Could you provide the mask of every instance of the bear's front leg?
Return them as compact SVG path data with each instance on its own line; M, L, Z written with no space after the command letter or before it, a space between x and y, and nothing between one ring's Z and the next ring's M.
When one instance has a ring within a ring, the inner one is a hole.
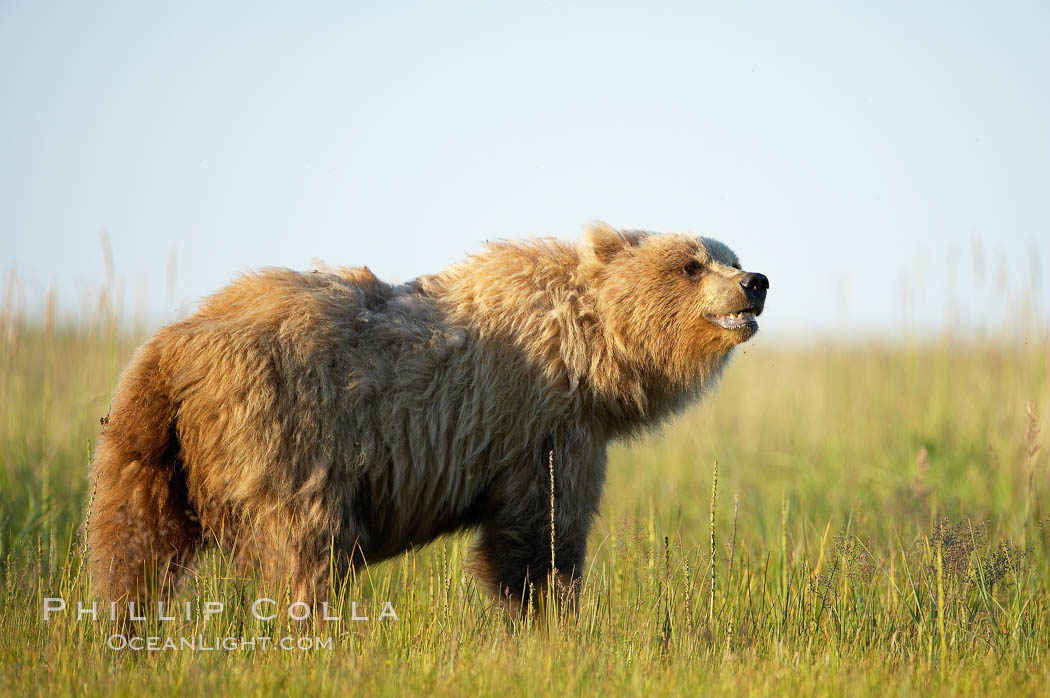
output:
M546 521L541 517L515 521L494 521L484 524L472 555L472 567L488 589L517 610L527 612L529 601L547 594L551 571L550 522L549 513ZM578 594L586 550L586 526L560 526L556 515L554 555L556 573L555 592L558 598L574 605Z
M540 477L536 465L528 470L532 475L528 482L511 482L497 492L495 514L483 524L472 557L472 567L490 591L522 613L526 612L530 601L548 595L553 561L556 597L574 607L579 594L586 554L586 540L598 502L604 478L604 452L591 458L582 457L566 463L560 473L556 463L553 509L548 477ZM549 470L546 456L543 460L543 475ZM579 470L569 471L570 463Z

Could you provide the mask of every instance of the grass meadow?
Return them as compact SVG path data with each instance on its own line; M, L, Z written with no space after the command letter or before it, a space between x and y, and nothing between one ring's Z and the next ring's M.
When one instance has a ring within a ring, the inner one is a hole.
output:
M592 533L584 586L575 614L550 604L521 622L509 620L463 569L470 537L454 537L364 570L337 585L332 603L342 622L298 625L283 610L275 619L257 620L248 609L261 590L256 580L237 578L217 554L205 555L180 598L191 605L190 619L148 620L143 637L306 637L312 649L117 650L110 648L111 623L77 618L72 607L43 621L44 598L90 599L78 527L89 497L86 469L117 375L145 334L97 313L77 321L55 321L51 304L40 320L24 319L8 307L0 331L0 693L7 695L408 695L743 695L937 695L1040 694L1050 686L1050 467L1040 445L1050 431L1050 339L1042 326L1006 340L994 331L975 336L783 345L762 335L739 351L716 394L659 432L612 448L605 498ZM204 600L224 601L224 610L204 619ZM390 601L400 620L376 618L384 601ZM350 621L353 600L369 621Z

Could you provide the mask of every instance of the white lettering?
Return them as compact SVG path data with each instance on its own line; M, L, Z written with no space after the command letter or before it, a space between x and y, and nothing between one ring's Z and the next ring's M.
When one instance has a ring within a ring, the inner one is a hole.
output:
M251 613L255 619L265 621L276 618L276 612L268 616L264 616L260 614L260 608L263 603L268 603L272 605L276 605L276 600L264 597L255 600L251 606Z
M391 602L387 601L384 605L383 609L379 616L379 620L383 620L386 618L391 618L396 621L399 619L393 607Z
M77 620L79 621L83 615L89 615L92 620L97 620L97 602L92 602L89 608L84 606L83 602L77 601Z
M297 601L289 605L288 614L293 620L302 621L309 618L311 610L309 605L302 601ZM292 609L296 609L301 607L302 611L302 614L298 614Z
M158 621L172 621L176 620L175 616L164 616L165 606L163 602L158 602Z
M51 613L61 611L65 609L66 605L65 601L63 599L55 597L48 597L44 599L44 621L47 622Z
M328 602L322 602L322 619L325 621L340 621L342 616L333 616L329 615L329 607Z

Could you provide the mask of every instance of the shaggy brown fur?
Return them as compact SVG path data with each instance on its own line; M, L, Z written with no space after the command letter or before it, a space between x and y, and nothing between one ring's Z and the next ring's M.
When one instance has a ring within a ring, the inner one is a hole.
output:
M463 527L480 528L474 564L492 590L519 600L530 582L542 586L551 566L548 457L555 454L555 562L562 583L571 587L581 574L586 536L604 484L606 443L662 421L713 385L733 349L758 329L752 320L726 330L713 317L749 308L761 312L766 278L741 272L735 255L720 242L687 236L622 232L600 225L590 228L576 246L552 240L498 243L438 274L393 287L380 281L366 268L307 273L276 269L244 277L207 300L196 315L164 328L141 348L121 379L93 463L95 494L87 523L90 563L98 590L111 599L144 600L172 583L204 541L214 540L268 578L291 579L293 597L308 600L325 593L333 547L338 573L363 561L379 561Z

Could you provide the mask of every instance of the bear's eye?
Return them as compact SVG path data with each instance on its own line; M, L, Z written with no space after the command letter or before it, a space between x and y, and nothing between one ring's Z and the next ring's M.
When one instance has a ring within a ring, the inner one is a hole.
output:
M684 272L689 276L696 276L702 270L702 265L698 261L694 260L690 260L684 267Z

